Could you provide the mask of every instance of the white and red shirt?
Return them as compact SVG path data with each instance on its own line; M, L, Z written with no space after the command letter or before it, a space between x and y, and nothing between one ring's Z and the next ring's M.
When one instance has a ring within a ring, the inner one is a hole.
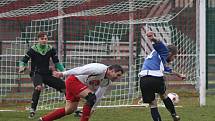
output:
M74 68L63 72L63 75L66 76L72 75L76 76L79 80L80 81L86 85L88 85L89 88L93 87L92 91L95 91L95 94L97 98L96 104L100 101L107 89L111 83L111 80L107 79L105 79L105 75L107 71L108 66L104 65L105 64L95 63L91 63L86 65ZM96 90L95 88L96 86Z

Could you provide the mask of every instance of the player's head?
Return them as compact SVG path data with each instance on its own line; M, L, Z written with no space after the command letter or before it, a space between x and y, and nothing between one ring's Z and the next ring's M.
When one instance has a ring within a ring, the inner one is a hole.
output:
M48 40L47 34L43 32L39 32L37 36L38 42L42 45L46 45Z
M169 51L168 58L167 56L167 61L168 63L174 60L176 55L177 55L178 51L176 46L172 45L168 45L167 47Z
M110 67L109 65L107 72L106 73L106 77L112 81L114 81L120 79L124 72L121 66L119 65L111 65Z

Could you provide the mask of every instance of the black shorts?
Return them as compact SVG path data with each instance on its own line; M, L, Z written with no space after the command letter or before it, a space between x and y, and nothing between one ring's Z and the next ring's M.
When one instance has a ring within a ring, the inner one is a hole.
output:
M36 87L38 85L42 85L44 82L44 84L49 86L55 89L56 89L56 90L61 92L65 90L66 86L65 88L65 83L62 79L54 77L55 76L49 75L44 75L38 74L34 74L31 78L31 79L33 82L34 87Z
M164 81L163 77L157 77L148 75L148 76L141 77L140 80L140 86L142 94L143 102L146 103L151 103L155 98L155 93L162 94L164 94L166 90L165 79Z

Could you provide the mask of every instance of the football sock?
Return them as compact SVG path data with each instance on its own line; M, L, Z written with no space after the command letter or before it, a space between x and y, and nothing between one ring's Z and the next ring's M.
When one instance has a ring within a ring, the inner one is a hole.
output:
M65 112L65 108L63 107L64 108L57 109L52 112L51 112L44 116L42 118L43 121L52 121L56 119L58 119L66 115Z
M167 109L171 114L172 115L176 115L175 107L174 107L173 103L169 97L167 97L167 98L163 100L164 104Z
M90 117L91 109L91 107L87 104L86 103L83 107L83 111L80 121L88 121Z
M151 114L153 121L161 121L161 119L160 115L158 111L158 108L156 107L154 108L150 108L151 110Z
M38 103L38 102L40 95L41 91L36 90L34 89L32 97L31 108L34 110L36 110Z

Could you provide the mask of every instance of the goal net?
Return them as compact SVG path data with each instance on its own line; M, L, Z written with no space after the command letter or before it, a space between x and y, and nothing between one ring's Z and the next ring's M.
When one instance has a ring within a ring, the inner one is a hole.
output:
M48 34L50 44L57 48L59 57L61 61L65 66L67 70L79 66L89 63L96 62L103 63L108 65L115 64L121 64L125 71L122 79L112 85L103 98L99 106L103 107L124 106L133 106L140 105L139 101L141 97L139 86L139 80L138 75L145 57L152 51L152 45L147 41L146 34L147 31L154 31L157 38L168 44L173 44L177 46L179 51L177 58L171 66L178 72L186 75L186 80L180 81L176 78L169 77L168 82L169 87L174 87L180 89L188 87L195 89L199 75L198 71L199 67L198 58L198 42L196 38L196 9L194 0L184 0L184 2L168 0L119 0L111 1L77 0L73 1L69 0L65 0L59 1L55 0L47 1L40 2L28 2L26 6L18 7L15 9L6 11L0 14L0 24L5 28L1 28L2 36L0 37L1 41L0 72L0 93L1 101L30 101L33 87L28 72L21 74L17 74L17 64L24 55L26 51L36 42L36 36L38 32L43 31ZM64 104L64 95L45 85L40 97L38 109L52 109L60 106ZM15 0L10 2L0 2L0 5L6 8L17 1ZM30 66L30 61L28 65Z

